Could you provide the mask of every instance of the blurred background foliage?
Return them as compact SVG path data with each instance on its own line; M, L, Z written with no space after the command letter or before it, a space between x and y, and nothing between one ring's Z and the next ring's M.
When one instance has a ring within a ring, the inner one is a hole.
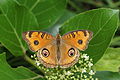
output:
M58 18L58 19L54 21L54 22L50 24L46 24L45 27L49 25L51 27L44 29L42 29L49 32L53 34L54 36L58 31L58 29L62 23L69 19L73 16L82 12L87 11L93 9L101 8L105 8L120 9L120 1L118 0L68 0L66 7L67 7L64 12L65 13L59 13L61 14ZM110 46L107 50L102 58L96 63L94 67L96 71L111 71L116 72L120 71L120 25L115 34L115 35L110 44ZM11 67L15 68L19 66L23 66L28 68L33 71L39 74L45 75L44 74L40 72L37 68L32 65L25 60L24 60L23 56L20 56L16 57L11 54L1 43L0 45L0 53L6 52L6 56L8 64L12 66ZM22 5L22 4L24 0L16 0L16 4L17 3L21 5ZM27 53L31 53L31 54L26 54L29 56L34 53L28 50ZM28 8L30 8L30 4L28 7L27 4L23 4ZM34 9L33 13L37 14L37 13ZM54 4L56 3L52 3L50 4ZM25 1L30 1L28 0L27 0ZM38 25L40 25L39 23Z

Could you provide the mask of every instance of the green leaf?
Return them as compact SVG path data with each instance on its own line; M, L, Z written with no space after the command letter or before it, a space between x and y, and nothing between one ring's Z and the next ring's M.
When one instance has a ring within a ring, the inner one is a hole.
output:
M62 15L63 14L66 7L67 0L16 0L16 2L20 5L22 5L29 9L29 10L33 12L36 17L40 27L43 28L53 25Z
M74 17L73 17L69 20L64 23L60 29L60 33L63 34L69 31L75 30L79 30L83 29L84 30L91 30L93 32L93 36L92 40L91 40L87 50L84 52L86 53L92 58L93 58L94 63L98 61L103 55L109 45L110 42L118 26L118 22L119 16L118 18L119 10L110 9L106 9L102 8L103 9L97 9L89 11L82 13L79 14Z
M115 36L112 40L110 45L113 46L120 46L120 36L116 37Z
M76 15L76 13L74 13L68 10L65 10L64 13L60 18L57 23L58 24L62 24L66 21L72 17Z
M97 80L120 80L120 72L116 72L106 71L97 71L96 75L94 76L97 78L99 79Z
M116 72L119 71L120 65L120 48L108 48L103 57L95 64L94 68L98 71L112 71ZM103 65L103 63L104 63L104 64Z
M13 0L0 0L0 13L1 11L0 18L0 41L13 55L18 56L22 55L25 51L25 49L22 41L24 41L20 39L22 39L22 35L21 37L23 31L32 30L36 30L41 29L38 26L38 24L35 17L32 13L33 12L31 12L24 7L22 6L17 5Z
M39 78L42 76L35 74L37 73L35 73L24 67L12 68L11 67L6 61L5 58L6 60L5 53L1 54L0 55L0 80L13 80L24 79L28 79L28 80L32 79L33 80L33 78L39 77Z
M76 15L76 14L67 10L66 9L64 13L56 23L57 24L55 24L52 26L46 29L46 31L50 33L55 36L56 36L57 33L59 33L59 27L67 20L71 17Z

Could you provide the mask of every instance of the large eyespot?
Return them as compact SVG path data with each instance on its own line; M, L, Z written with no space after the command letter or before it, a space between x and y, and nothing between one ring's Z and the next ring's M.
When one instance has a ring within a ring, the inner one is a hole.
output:
M69 57L73 57L75 54L75 49L74 48L70 48L68 52Z
M38 45L39 43L38 39L37 41L36 39L34 42L34 45Z
M49 49L44 48L41 53L43 57L48 57L50 54L48 50Z

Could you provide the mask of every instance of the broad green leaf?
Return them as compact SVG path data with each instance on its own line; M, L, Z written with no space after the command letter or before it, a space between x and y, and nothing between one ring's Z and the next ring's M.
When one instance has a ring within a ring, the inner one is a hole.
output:
M73 17L69 20L68 20L64 23L60 29L60 33L63 34L70 31L75 30L79 30L83 29L84 30L91 30L93 32L93 36L92 40L91 40L87 50L84 52L87 53L92 59L93 57L94 63L98 61L103 55L109 45L110 42L118 26L118 21L119 17L118 16L119 10L109 9L103 8L101 9L97 9L89 11L82 13L79 14L74 17Z
M120 48L108 48L107 50L101 59L96 63L94 69L95 67L96 71L112 71L116 72L119 71L120 65Z
M22 55L25 51L25 49L22 41L24 41L20 39L22 39L22 35L21 37L23 31L32 30L36 30L41 29L38 26L38 24L35 17L32 13L33 12L31 12L24 7L22 6L17 5L13 0L0 0L0 13L1 11L0 18L0 41L13 55L17 56Z
M99 79L97 80L120 80L120 72L116 72L106 71L97 71L96 75L94 76L97 78Z
M11 67L6 61L5 53L1 54L0 55L0 80L19 80L23 79L21 80L26 79L31 80L32 79L33 80L34 77L39 77L39 78L42 76L35 74L37 73L35 73L24 67L12 68Z
M60 17L64 12L66 5L67 0L16 0L16 4L17 3L24 6L34 13L34 14L36 17L40 27L43 28L48 27L54 24Z

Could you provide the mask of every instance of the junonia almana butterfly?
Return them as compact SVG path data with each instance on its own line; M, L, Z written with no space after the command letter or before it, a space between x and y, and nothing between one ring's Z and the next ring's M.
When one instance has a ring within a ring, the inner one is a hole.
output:
M79 50L84 51L87 47L89 41L91 40L92 36L92 32L88 30L75 30L77 31L72 31L67 33L62 36L59 35L61 34L57 34L56 37L55 37L50 34L46 32L38 31L31 31L23 32L23 38L29 45L30 50L34 52L37 52L37 57L38 59L45 67L52 68L60 66L62 68L67 68L73 65L78 61L80 54L79 55Z

